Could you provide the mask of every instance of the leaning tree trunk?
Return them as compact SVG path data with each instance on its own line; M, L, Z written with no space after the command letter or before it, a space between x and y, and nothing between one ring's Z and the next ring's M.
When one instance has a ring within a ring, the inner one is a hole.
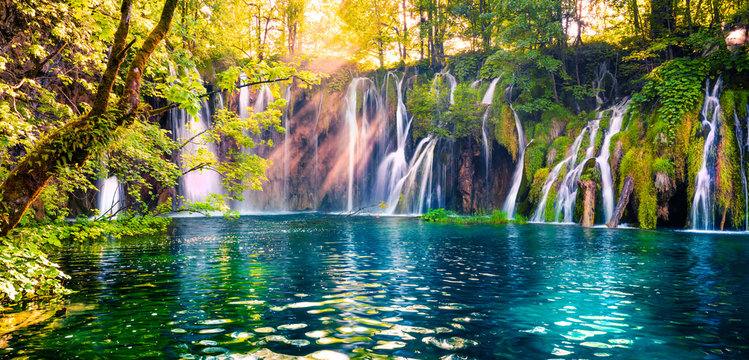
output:
M612 215L606 226L610 228L615 228L617 227L625 209L629 202L631 194L634 188L634 182L632 176L628 175L625 180L620 195L618 202Z
M19 222L29 207L36 199L45 185L62 167L80 167L89 159L90 155L109 142L114 131L120 127L130 124L136 117L139 109L141 77L150 56L166 35L169 30L178 0L166 0L159 22L147 37L142 46L133 59L127 74L123 91L119 100L114 108L108 109L109 98L120 67L132 42L127 44L126 39L129 31L132 8L132 0L123 0L121 7L121 16L105 71L98 86L91 111L81 118L71 122L44 138L10 173L6 179L0 186L0 236L6 236Z

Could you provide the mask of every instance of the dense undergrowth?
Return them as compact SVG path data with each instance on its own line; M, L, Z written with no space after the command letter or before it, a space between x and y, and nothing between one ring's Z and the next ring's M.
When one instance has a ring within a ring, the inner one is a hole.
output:
M421 215L421 219L426 222L458 224L464 225L473 224L491 224L496 225L511 224L523 224L527 223L527 219L521 215L515 217L515 219L509 219L506 213L500 210L495 210L487 215L475 215L471 216L461 215L453 211L442 208L437 209L431 209L426 213Z
M63 295L70 291L63 285L69 277L49 258L66 246L88 245L109 239L119 239L136 236L166 233L171 222L171 218L145 215L124 217L111 220L92 220L85 218L80 218L70 222L63 221L30 223L15 229L8 237L0 238L0 303L25 299Z

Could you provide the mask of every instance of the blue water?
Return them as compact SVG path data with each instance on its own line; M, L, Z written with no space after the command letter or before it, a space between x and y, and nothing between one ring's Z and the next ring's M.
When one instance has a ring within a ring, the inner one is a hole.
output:
M350 358L491 359L599 358L698 359L749 358L749 236L630 230L586 229L573 226L528 225L472 226L429 224L414 218L335 217L310 214L262 217L177 219L171 236L115 240L82 249L69 249L57 259L73 278L67 286L79 291L68 298L65 313L5 335L0 356L40 358L284 358L280 354L331 359Z

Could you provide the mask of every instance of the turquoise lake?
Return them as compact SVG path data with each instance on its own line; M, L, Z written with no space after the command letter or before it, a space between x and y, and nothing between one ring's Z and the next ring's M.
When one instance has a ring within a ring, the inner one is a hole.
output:
M55 258L72 278L66 285L77 291L68 297L65 313L12 333L0 357L112 359L122 358L245 359L261 358L286 359L287 355L323 359L353 358L488 359L606 358L689 359L749 358L749 236L734 234L707 234L544 225L466 226L433 224L409 217L356 217L299 214L276 216L242 217L237 220L218 218L177 218L170 236L114 240L95 246L67 250Z

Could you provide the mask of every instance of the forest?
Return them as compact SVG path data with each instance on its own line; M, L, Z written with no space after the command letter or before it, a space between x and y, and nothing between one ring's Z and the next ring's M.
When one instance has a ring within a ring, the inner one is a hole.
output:
M67 275L49 257L65 246L169 232L175 215L195 213L237 219L249 212L282 211L425 215L425 220L472 222L551 222L605 224L612 218L643 229L749 230L746 171L749 129L749 1L739 0L286 0L266 1L244 0L0 0L0 303L66 292Z

